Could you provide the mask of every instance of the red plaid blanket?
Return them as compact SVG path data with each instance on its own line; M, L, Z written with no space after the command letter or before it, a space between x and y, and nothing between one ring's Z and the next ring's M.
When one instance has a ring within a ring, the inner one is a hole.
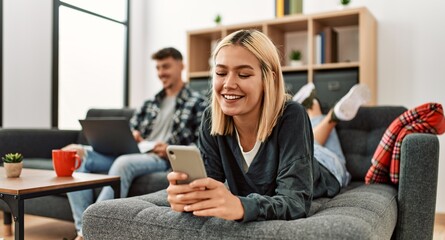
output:
M400 150L402 141L406 135L416 132L419 133L424 133L441 134L445 132L445 120L443 112L442 105L437 103L427 103L405 112L392 122L385 132L372 158L372 164L366 175L365 180L366 184L375 183L387 183L390 181L394 184L398 184L399 179L400 157Z

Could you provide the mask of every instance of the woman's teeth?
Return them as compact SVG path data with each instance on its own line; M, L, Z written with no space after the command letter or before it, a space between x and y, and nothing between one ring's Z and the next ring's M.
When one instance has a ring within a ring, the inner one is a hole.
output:
M225 98L229 100L232 100L241 98L241 96L231 95L224 95L224 99Z

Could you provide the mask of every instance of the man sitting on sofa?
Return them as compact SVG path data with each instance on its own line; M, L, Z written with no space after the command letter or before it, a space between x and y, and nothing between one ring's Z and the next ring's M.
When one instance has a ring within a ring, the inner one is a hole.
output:
M130 154L117 157L107 156L94 151L91 146L85 146L73 144L67 146L63 149L75 149L83 160L82 165L77 172L107 172L111 175L121 176L121 198L126 197L133 179L138 176L149 173L168 170L170 166L166 154L166 149L169 144L176 145L188 145L194 143L197 139L202 114L207 102L202 96L188 88L182 80L181 73L184 68L182 54L174 48L164 48L153 54L151 59L156 60L156 68L163 87L153 100L149 100L138 110L130 121L134 136L137 142L144 140L157 142L150 153ZM92 189L69 193L68 195L78 236L76 239L83 239L81 230L82 226L82 216L87 207L94 202ZM105 187L98 197L97 202L113 198L114 194L111 187Z

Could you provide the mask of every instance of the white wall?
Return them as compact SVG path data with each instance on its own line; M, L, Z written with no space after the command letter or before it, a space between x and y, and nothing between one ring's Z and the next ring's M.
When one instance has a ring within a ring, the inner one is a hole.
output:
M50 127L51 123L51 76L52 12L52 0L41 0L37 1L27 0L3 0L3 24L4 28L3 37L3 49L4 53L3 58L4 79L3 102L3 127Z
M425 102L433 101L445 104L445 67L442 59L445 54L445 16L443 12L445 1L431 0L422 2L411 0L352 0L351 6L367 6L378 20L378 105L402 105L410 109ZM50 112L51 76L51 50L52 0L4 0L4 66L3 119L4 127L49 127L51 116ZM227 0L222 2L213 0L159 0L155 1L131 0L133 13L132 17L130 71L131 82L130 105L139 106L146 97L151 96L161 88L157 79L154 64L150 59L151 54L162 47L173 46L186 54L186 31L196 29L214 26L213 19L218 12L223 16L223 24L232 24L274 18L274 0ZM438 188L437 211L445 213L445 155L443 150L440 155L439 184ZM308 13L312 12L333 10L337 8L335 0L305 0L304 11ZM439 136L441 149L445 149L445 136Z

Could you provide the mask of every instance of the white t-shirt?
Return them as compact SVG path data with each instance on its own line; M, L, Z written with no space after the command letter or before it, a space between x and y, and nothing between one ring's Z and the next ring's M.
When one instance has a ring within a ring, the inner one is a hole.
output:
M171 137L172 131L173 121L172 121L175 110L176 100L176 96L168 96L163 99L161 105L159 115L156 117L152 132L150 134L146 140L157 142L155 141L160 141L165 142Z
M261 143L259 140L257 140L254 146L250 151L246 152L245 152L240 143L239 135L237 130L235 128L238 143L241 150L246 164L244 168L244 171L247 172L247 171L250 166L260 147Z

